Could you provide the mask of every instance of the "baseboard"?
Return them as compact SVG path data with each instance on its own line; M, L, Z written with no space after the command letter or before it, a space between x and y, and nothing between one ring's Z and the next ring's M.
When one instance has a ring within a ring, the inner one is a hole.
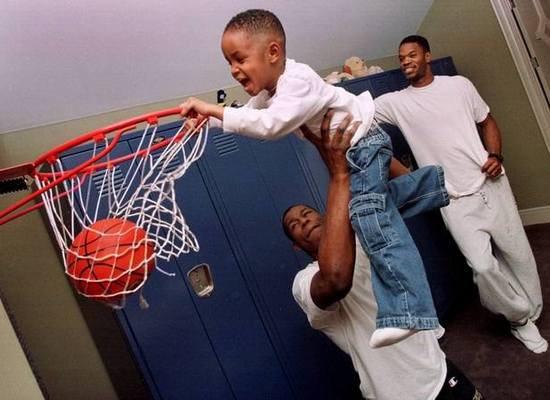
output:
M519 213L522 220L524 226L538 224L546 223L550 223L550 206L544 206L542 207L538 207L527 209L519 210Z

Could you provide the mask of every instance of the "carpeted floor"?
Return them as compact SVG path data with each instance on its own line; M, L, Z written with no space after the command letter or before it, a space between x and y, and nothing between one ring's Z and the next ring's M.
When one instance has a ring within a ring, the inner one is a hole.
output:
M473 290L465 304L453 314L445 324L446 333L441 342L441 346L452 361L460 367L482 392L488 400L550 400L550 350L542 354L535 354L526 349L518 340L511 336L507 322L502 318L492 314L482 307L476 290ZM550 341L550 223L525 227L536 258L543 291L544 305L543 312L537 323L542 336Z

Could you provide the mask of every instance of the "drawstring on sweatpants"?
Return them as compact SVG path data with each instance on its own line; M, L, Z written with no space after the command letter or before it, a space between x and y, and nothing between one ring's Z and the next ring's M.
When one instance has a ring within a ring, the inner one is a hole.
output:
M480 191L479 193L485 205L490 209L492 207L489 204L488 198L487 197L484 191Z

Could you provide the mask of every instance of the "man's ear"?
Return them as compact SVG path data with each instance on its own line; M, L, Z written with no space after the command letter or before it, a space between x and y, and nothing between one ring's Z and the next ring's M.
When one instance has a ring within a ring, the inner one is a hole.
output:
M427 63L430 63L432 59L431 51L430 53L429 51L425 53L425 59Z

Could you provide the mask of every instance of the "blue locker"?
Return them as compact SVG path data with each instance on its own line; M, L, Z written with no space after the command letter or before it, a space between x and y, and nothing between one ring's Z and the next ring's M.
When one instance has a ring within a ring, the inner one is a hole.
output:
M134 355L155 399L359 399L358 379L349 357L336 348L324 335L310 328L304 315L292 298L291 287L295 272L310 261L304 254L294 252L281 227L281 214L290 205L304 202L323 210L328 180L326 170L314 146L291 135L275 143L253 140L212 129L204 156L176 184L178 203L201 246L200 252L187 254L159 266L177 275L169 278L155 270L143 290L150 307L147 311L139 309L136 295L130 298L125 309L117 313ZM445 230L438 212L411 219L407 223L424 259L438 312L443 317L457 298L463 267L460 256ZM340 85L356 94L370 89L374 96L403 87L407 84L399 70L395 70L346 82ZM201 262L211 266L215 287L212 296L203 300L196 296L186 278L187 271ZM399 131L390 131L396 154L413 158ZM90 149L85 147L67 154L63 160L67 167L85 159ZM442 61L438 71L456 71L450 58ZM165 136L174 134L175 124L159 128ZM124 151L131 151L134 138L130 134Z
M220 218L224 221L223 225L232 229L229 241L234 243L242 257L239 263L256 303L259 308L267 330L284 367L297 399L314 398L336 399L341 398L351 399L358 395L358 381L349 359L321 334L312 330L307 323L305 316L295 303L291 294L291 285L298 268L306 265L308 261L303 255L293 250L281 227L281 214L289 205L304 202L314 205L324 204L325 193L320 193L307 162L296 144L298 140L292 136L273 142L259 141L215 131L213 135L214 145L208 147L199 165L205 167L209 182L208 187L216 188L216 196L223 207ZM226 143L231 140L233 152L224 152L218 141ZM324 166L319 158L315 162L317 173L327 174Z
M271 143L263 143L212 131L205 154L176 184L179 205L201 245L201 252L181 256L175 261L159 263L161 269L176 273L176 277L167 277L155 270L144 288L144 295L151 307L146 311L139 309L136 295L130 297L125 308L117 313L140 367L155 399L249 399L358 398L358 380L349 360L322 335L312 330L291 296L291 283L298 266L304 266L308 261L304 255L295 253L282 233L279 217L287 204L307 200L310 204L322 205L322 198L312 177L304 178L305 160L300 160L299 151L292 146L293 138ZM210 264L214 276L215 290L209 299L200 299L193 293L185 276L189 269L200 262ZM89 157L90 149L84 148L63 157L66 167L75 165ZM172 127L163 127L165 136L174 134ZM126 147L128 152L133 146L131 136Z

